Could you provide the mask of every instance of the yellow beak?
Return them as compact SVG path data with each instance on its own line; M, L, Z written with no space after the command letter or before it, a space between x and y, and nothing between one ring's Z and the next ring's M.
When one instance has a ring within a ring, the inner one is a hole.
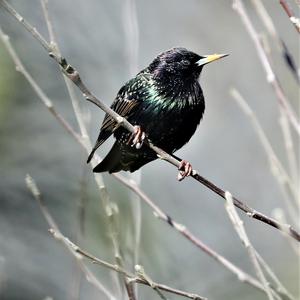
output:
M197 61L197 65L199 66L204 65L208 63L212 62L221 58L228 56L230 54L215 54L211 55L205 55L204 57Z

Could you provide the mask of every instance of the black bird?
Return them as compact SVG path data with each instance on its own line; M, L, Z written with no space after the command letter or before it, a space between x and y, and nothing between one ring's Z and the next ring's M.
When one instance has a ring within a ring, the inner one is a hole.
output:
M155 145L172 154L189 141L201 120L205 109L204 97L198 79L204 65L227 55L219 54L201 56L185 49L177 47L166 51L158 55L151 64L126 83L119 91L111 107L116 112L127 119L131 124L135 125L136 133L133 135L125 129L117 126L116 122L108 114L104 118L97 141L86 162L91 160L97 148L113 134L116 140L112 148L105 158L92 170L96 172L106 172L113 173L123 170L133 172L147 163L156 159L158 155L142 143L145 136ZM188 162L182 160L180 168L179 180L191 174L192 168Z

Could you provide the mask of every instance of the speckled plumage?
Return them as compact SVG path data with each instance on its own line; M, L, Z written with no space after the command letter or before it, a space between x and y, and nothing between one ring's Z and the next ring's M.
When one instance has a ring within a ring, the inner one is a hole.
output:
M150 140L156 145L169 153L173 153L187 143L195 131L203 115L205 107L204 98L198 79L203 66L196 63L203 57L182 48L173 48L157 56L151 64L126 83L120 90L111 107L115 111L122 116L126 117L131 124L140 126ZM106 115L102 124L100 132L95 146L88 159L89 162L95 151L110 135L114 134L116 140L111 150L101 163L94 168L94 172L116 172L124 170L133 172L145 164L157 158L156 154L144 144L139 150L127 143L131 135L126 129L117 126L116 122L110 116Z

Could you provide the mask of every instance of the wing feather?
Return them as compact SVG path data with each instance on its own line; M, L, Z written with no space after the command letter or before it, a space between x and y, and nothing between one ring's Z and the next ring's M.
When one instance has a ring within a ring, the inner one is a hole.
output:
M137 80L142 80L135 78L125 84L120 90L116 98L112 104L111 107L113 110L123 117L127 118L134 112L136 107L141 103L140 96L140 89ZM92 150L88 158L87 162L90 162L97 148L101 146L113 133L118 127L117 123L110 115L106 114L101 126L100 132L95 145Z

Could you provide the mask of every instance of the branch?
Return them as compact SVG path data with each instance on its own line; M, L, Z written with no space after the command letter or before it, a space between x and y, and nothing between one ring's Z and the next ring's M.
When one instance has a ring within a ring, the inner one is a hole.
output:
M295 204L299 207L298 198L298 189L295 181L294 183L282 164L276 154L262 127L254 113L246 101L239 92L239 91L234 88L230 88L230 93L242 110L250 120L253 127L268 157L269 162L271 171L278 183L283 193L283 198L286 202L289 214L290 214L295 225L297 224L299 216L298 215L294 205ZM291 202L291 198L295 200L296 203Z
M252 0L252 2L260 18L268 32L273 39L277 45L277 47L281 53L283 59L289 69L298 83L300 83L300 75L298 72L297 66L296 65L295 60L291 53L288 49L282 37L280 37L270 16L267 9L263 6L262 0Z
M149 286L153 285L159 289L162 290L192 299L197 300L207 300L207 298L194 294L175 289L165 285L150 281L146 279L141 276L137 276L114 264L112 264L98 258L77 246L68 239L62 235L63 236L59 236L64 244L68 243L67 244L72 247L75 252L90 260L95 264L97 264L126 276L130 282L134 282L142 284ZM53 229L49 229L50 233L55 237L57 232Z
M46 221L50 227L49 231L53 236L57 240L61 241L76 259L80 266L85 266L82 261L82 256L89 259L94 263L100 265L116 272L123 275L128 279L130 283L134 282L150 286L152 285L159 289L178 295L183 296L195 300L206 300L208 299L196 294L190 293L175 289L165 285L154 282L150 282L141 276L133 274L127 271L118 265L109 263L98 258L94 256L86 251L82 249L72 242L61 233L58 226L45 205L42 198L41 193L32 177L30 175L26 175L25 181L28 188L39 205L41 211ZM107 291L104 293L111 299L115 300L115 297ZM93 280L97 280L95 277Z
M33 27L17 12L4 0L0 0L0 4L18 21L27 29L48 52L51 57L61 66L61 70L81 91L86 100L93 103L114 119L119 125L124 127L130 132L134 133L134 127L124 118L119 115L105 104L97 99L97 97L93 95L82 81L77 70L67 63L66 59L53 52L51 47L38 31ZM300 242L300 235L290 224L283 224L253 209L238 199L233 197L233 201L234 205L244 212L250 217L256 219L273 227L284 233L288 234L296 240ZM195 170L193 170L191 177L197 181L204 185L224 199L225 199L225 191L220 188L202 176ZM178 160L153 144L149 141L145 141L149 148L156 152L158 157L168 162L178 168L180 165L180 160ZM300 132L300 126L299 128L299 134Z
M233 204L233 200L231 194L227 191L225 195L226 196L226 200L225 207L229 217L238 235L245 247L256 272L257 276L261 282L269 299L270 300L274 300L274 298L272 294L272 290L270 288L269 284L266 279L257 258L255 249L254 248L250 242L250 241L247 235L242 221L239 217Z
M255 249L251 243L246 232L242 221L237 213L232 201L232 197L230 193L226 191L226 200L225 207L229 217L240 239L244 245L246 249L256 272L257 276L261 282L267 295L270 300L274 300L274 296L277 299L283 299L296 300L286 289L268 265ZM263 271L263 267L275 284L277 288L273 288L271 284L267 280Z
M208 255L214 259L228 270L234 274L241 282L244 282L261 291L265 291L263 286L254 278L249 274L245 272L235 265L229 261L223 256L216 252L204 243L192 233L190 231L185 225L179 223L169 215L167 214L160 208L143 192L139 186L135 184L132 180L129 180L118 174L115 174L115 177L130 189L139 195L142 200L153 209L154 216L163 221L192 243L198 248Z
M300 22L299 18L295 17L294 13L293 12L288 4L285 0L281 0L279 1L282 7L288 16L290 20L298 32L299 34L300 32Z
M123 26L124 30L125 40L124 46L126 55L126 60L128 61L129 73L130 76L134 76L138 71L139 43L139 26L137 14L136 0L124 0L122 9L123 17ZM140 252L142 221L142 214L141 201L139 197L134 193L130 194L131 201L132 219L134 231L133 238L133 259L134 265L138 265L140 258ZM140 169L130 176L138 183L136 184L141 184L142 170ZM138 285L135 285L134 288L136 297L138 300Z
M300 135L300 125L296 115L287 99L281 86L277 78L272 69L272 67L267 55L261 43L258 35L244 7L243 3L239 0L233 0L233 9L238 13L248 32L255 45L259 58L266 73L267 80L271 85L278 99L279 103L283 108L288 117L288 118L298 135Z
M66 85L77 121L78 123L82 139L86 149L90 152L91 146L91 142L88 136L87 130L84 122L78 99L77 98L73 86L69 80L63 74L64 81ZM115 218L115 214L113 212L113 209L109 209L112 213L106 214L108 221L109 231L109 235L111 239L114 252L115 259L117 263L121 267L124 265L123 258L121 254L120 246L117 237L117 233L118 231ZM53 28L48 11L48 0L41 0L44 16L47 26L50 39L50 45L52 49L53 54L60 55L60 50L57 42L55 37ZM105 188L102 176L99 174L94 174L94 178L99 183L98 185L100 192L103 196L101 199L106 212L108 211L107 208L112 206L111 202ZM119 278L119 289L123 288L121 280L123 281L129 300L136 300L132 286L127 283L125 278Z
M58 226L46 207L43 202L42 196L35 182L31 176L27 174L25 180L27 187L30 191L37 202L44 218L49 226L59 235L61 234ZM71 247L67 244L67 248L73 255L80 268L85 275L86 280L97 288L100 292L105 294L108 299L113 300L117 300L112 294L111 292L106 289L103 285L96 277L86 266L80 258L79 256L75 255Z
M264 268L266 272L270 277L272 279L276 286L276 291L283 299L292 300L296 300L283 285L277 277L271 268L265 261L257 251L256 253L257 258L259 261L260 265Z

